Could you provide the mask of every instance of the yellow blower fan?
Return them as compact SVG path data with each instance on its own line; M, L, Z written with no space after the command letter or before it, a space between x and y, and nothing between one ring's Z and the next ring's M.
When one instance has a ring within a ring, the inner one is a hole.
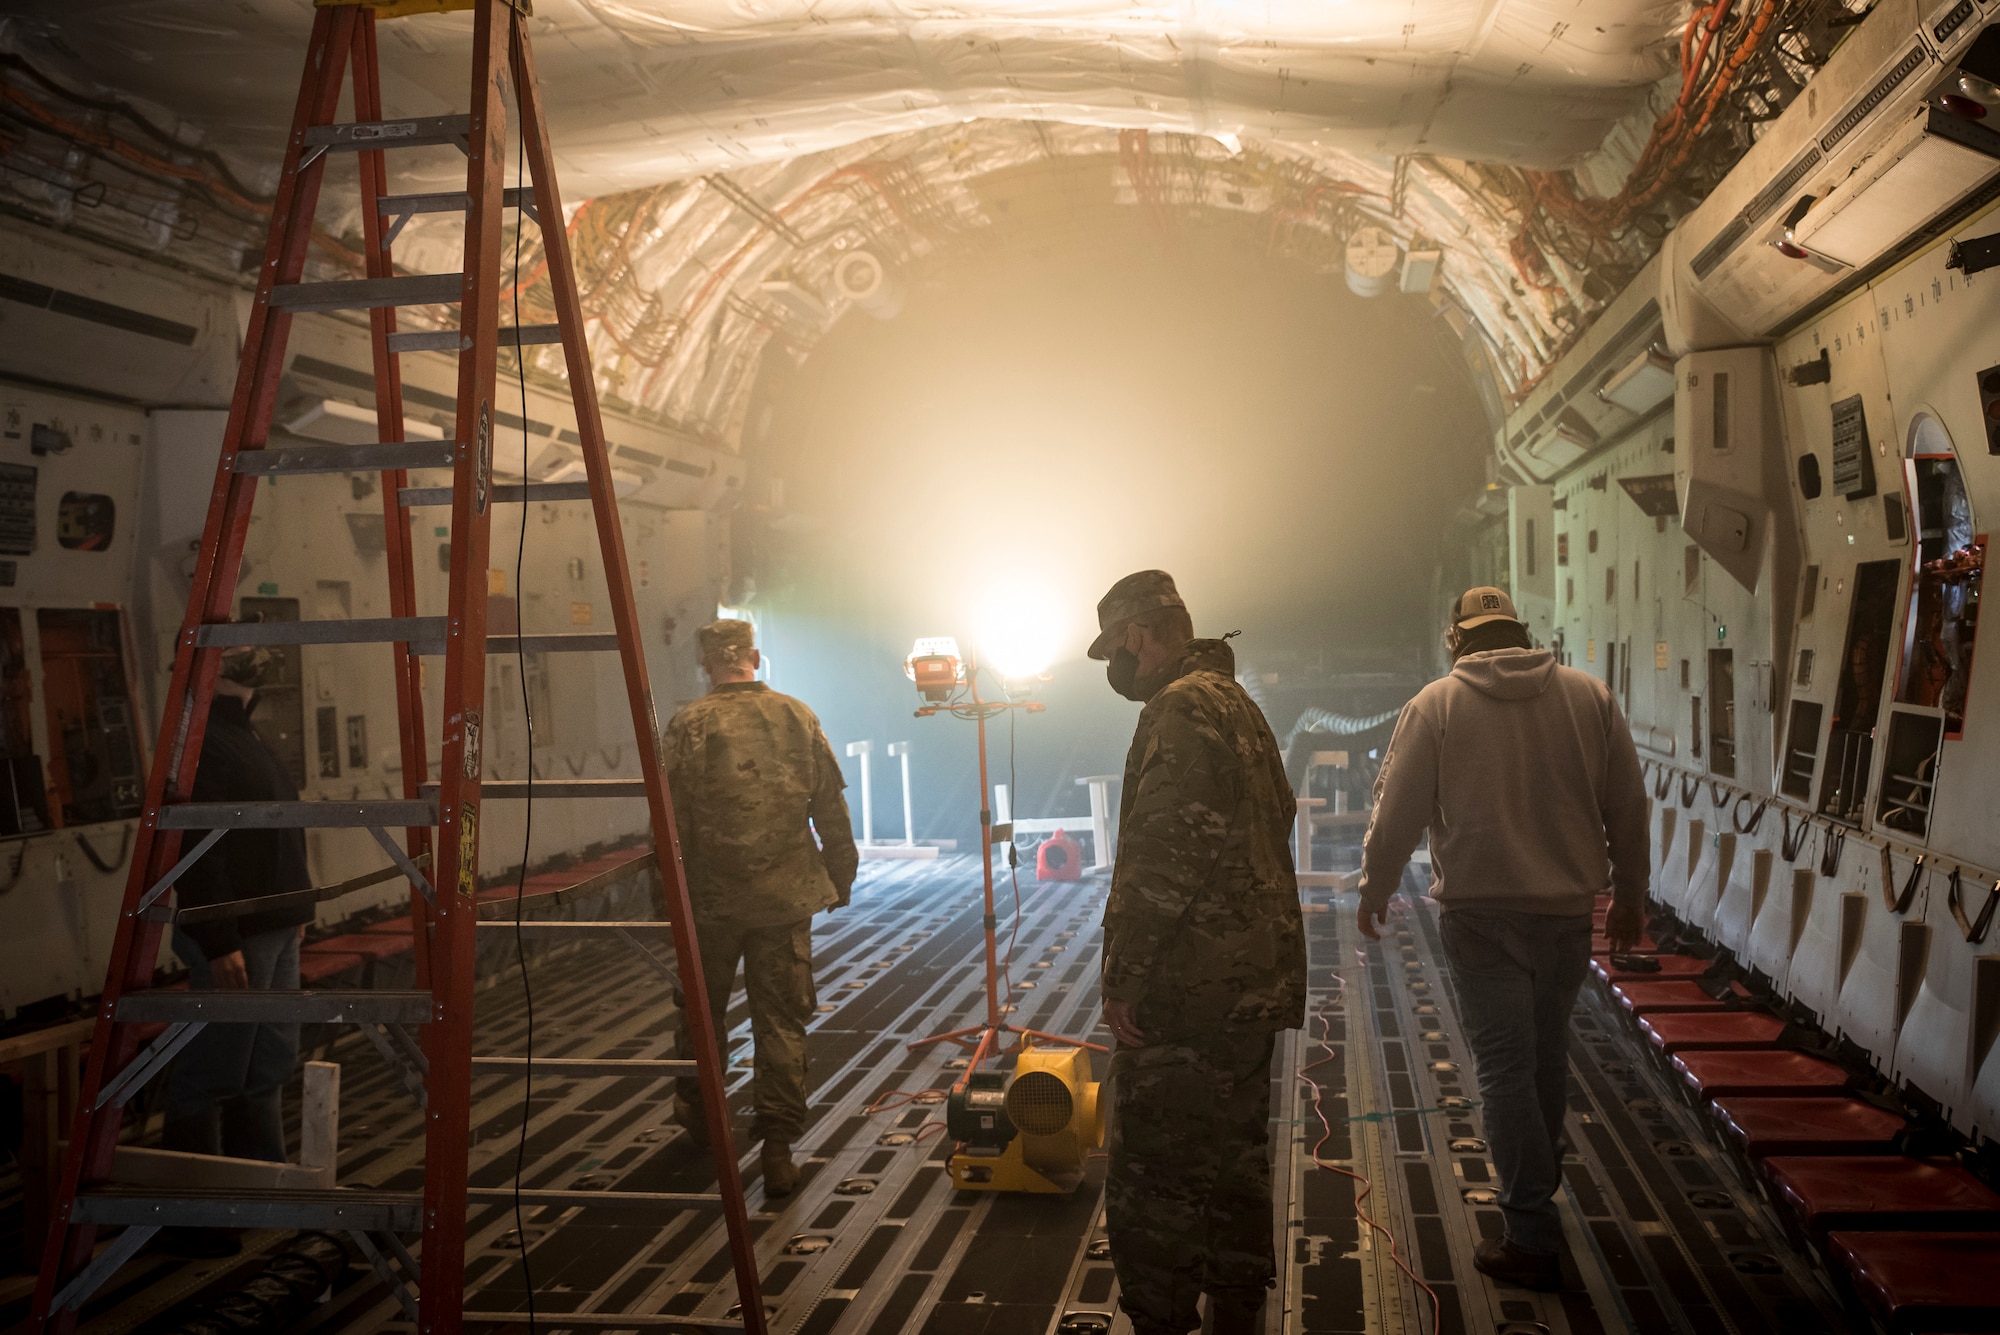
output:
M959 1144L949 1163L950 1175L957 1189L1061 1194L1073 1191L1083 1179L1087 1156L1104 1142L1104 1112L1087 1051L1075 1047L1035 1048L1025 1039L1012 1074L974 1071L951 1095L947 1109L948 1131Z

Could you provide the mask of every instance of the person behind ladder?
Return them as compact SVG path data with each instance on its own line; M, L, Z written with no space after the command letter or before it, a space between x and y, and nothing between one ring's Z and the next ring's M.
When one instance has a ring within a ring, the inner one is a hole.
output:
M288 1158L280 1095L297 1067L299 1027L296 1023L211 1024L181 1051L167 1084L162 1146L170 1151L282 1162ZM298 801L299 789L284 763L250 722L260 687L275 664L269 649L246 649L225 655L215 686L191 799L198 802ZM315 908L306 904L174 926L173 951L188 968L193 989L297 990L300 985L300 943ZM311 884L303 829L240 829L231 831L178 879L174 889L178 906L186 909L307 889ZM239 1249L232 1233L176 1227L162 1230L157 1246L187 1256L229 1255Z
M800 1181L790 1150L806 1122L806 1026L817 1003L812 967L810 923L813 913L847 905L859 862L837 760L812 709L754 679L761 662L750 622L722 619L699 631L700 654L712 690L676 713L666 728L667 768L708 1002L717 1030L722 1032L737 969L742 963L754 1042L753 1137L762 1141L761 1162L767 1197L788 1195ZM677 1083L676 1110L681 1124L702 1141L709 1140L698 1081L686 1078ZM685 1008L681 1008L680 1052L693 1055Z

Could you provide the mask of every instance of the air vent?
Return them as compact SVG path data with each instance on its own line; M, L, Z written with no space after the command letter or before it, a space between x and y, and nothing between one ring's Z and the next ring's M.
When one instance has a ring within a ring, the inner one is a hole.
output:
M1953 35L1976 10L1972 0L1960 0L1960 2L1934 24L1932 30L1935 38L1942 46Z
M1829 153L1896 90L1910 75L1925 64L1928 58L1924 48L1919 44L1911 50L1865 95L1825 133L1819 139L1820 150Z
M1726 226L1692 259L1690 268L1698 279L1705 279L1748 233L1750 227L1744 216L1740 215Z

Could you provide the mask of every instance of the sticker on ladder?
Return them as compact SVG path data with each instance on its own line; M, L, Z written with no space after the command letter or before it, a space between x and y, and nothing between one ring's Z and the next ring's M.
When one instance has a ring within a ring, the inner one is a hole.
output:
M462 755L462 774L467 781L474 782L479 780L481 761L481 717L478 711L466 710L464 717L464 745Z
M484 516L488 506L491 451L491 417L490 402L482 400L476 431L477 456L475 463L474 494L476 514Z
M477 832L478 808L470 803L461 804L459 838L457 886L460 897L468 902L476 900L478 845Z

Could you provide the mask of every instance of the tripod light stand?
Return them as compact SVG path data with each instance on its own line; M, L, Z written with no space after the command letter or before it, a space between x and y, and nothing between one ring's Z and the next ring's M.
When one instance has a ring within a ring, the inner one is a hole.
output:
M969 1049L968 1074L989 1058L1001 1055L1010 1034L1042 1042L1106 1051L1099 1045L1028 1029L1002 1021L992 858L993 832L987 752L987 720L1013 709L1037 714L1046 708L1039 702L985 699L980 695L976 656L959 659L954 640L944 639L919 640L905 668L928 703L914 711L918 718L943 713L974 720L977 728L984 913L986 1017L982 1023L912 1041L911 1048L950 1041Z

